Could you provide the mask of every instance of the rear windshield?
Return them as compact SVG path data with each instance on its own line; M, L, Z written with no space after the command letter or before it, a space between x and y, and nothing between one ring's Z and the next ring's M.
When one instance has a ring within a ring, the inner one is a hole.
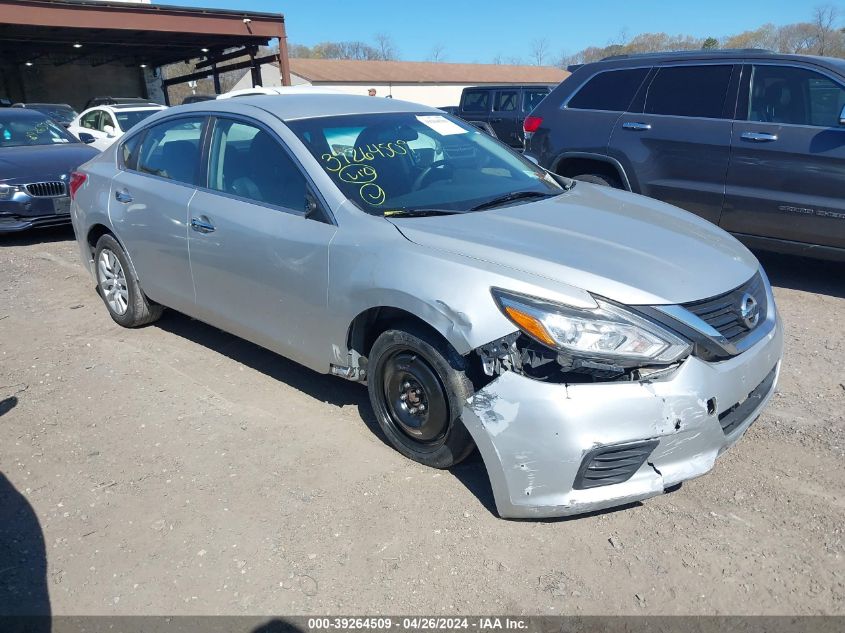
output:
M513 193L545 195L557 195L564 190L546 172L467 123L447 115L427 112L352 115L306 119L287 123L343 193L360 208L373 215L384 215L422 209L436 209L457 212L469 211L479 204Z
M38 115L23 117L13 117L0 115L0 147L34 146L72 143L76 141L65 129L45 117Z

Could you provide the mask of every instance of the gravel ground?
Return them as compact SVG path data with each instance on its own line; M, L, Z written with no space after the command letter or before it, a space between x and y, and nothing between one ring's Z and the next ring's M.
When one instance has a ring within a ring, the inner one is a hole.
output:
M0 239L0 612L51 608L54 614L485 613L554 614L845 614L845 467L845 267L794 258L765 256L787 333L782 379L771 405L738 445L719 460L714 471L670 494L615 511L566 520L508 521L497 519L482 462L477 456L449 472L434 471L405 459L386 445L373 420L364 389L336 378L319 375L220 331L171 312L148 328L130 332L114 325L93 289L69 230Z

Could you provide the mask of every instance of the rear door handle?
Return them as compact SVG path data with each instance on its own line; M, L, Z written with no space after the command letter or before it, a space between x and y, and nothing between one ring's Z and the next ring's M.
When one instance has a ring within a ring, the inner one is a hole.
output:
M646 131L651 129L651 124L644 123L640 122L624 122L622 128L635 131Z
M748 132L744 132L741 134L741 138L747 140L755 142L769 142L776 141L778 137L774 134L766 133Z
M212 224L208 220L204 215L202 218L191 218L191 228L195 231L205 234L213 232L216 230L216 227Z
M133 200L133 198L129 192L124 190L122 191L119 190L115 192L115 199L122 203L131 203Z

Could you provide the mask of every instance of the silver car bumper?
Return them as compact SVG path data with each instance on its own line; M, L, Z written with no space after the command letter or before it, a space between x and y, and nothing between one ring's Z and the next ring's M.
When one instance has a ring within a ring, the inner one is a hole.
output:
M463 420L475 440L487 469L499 514L508 518L553 517L577 514L634 502L664 493L667 488L710 471L719 455L737 442L761 411L775 390L783 347L782 329L778 318L772 331L745 352L726 361L709 363L690 356L673 374L663 380L568 385L543 383L508 371L475 394L464 407ZM602 485L620 473L626 480ZM636 469L631 475L624 470L632 466Z

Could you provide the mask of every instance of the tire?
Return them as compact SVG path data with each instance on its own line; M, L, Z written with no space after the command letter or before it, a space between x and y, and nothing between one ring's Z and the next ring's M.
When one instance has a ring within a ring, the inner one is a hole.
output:
M146 325L159 319L163 311L163 307L148 300L141 289L134 268L122 247L112 235L106 233L97 242L94 261L98 292L103 300L113 320L123 327L134 328Z
M371 403L380 427L392 445L406 457L430 467L445 469L459 463L471 453L474 447L473 439L460 418L464 403L475 392L465 372L465 361L447 342L413 325L403 327L385 331L375 341L368 359L368 389Z
M572 177L575 180L613 188L621 189L621 184L617 178L612 176L600 174L583 174Z

